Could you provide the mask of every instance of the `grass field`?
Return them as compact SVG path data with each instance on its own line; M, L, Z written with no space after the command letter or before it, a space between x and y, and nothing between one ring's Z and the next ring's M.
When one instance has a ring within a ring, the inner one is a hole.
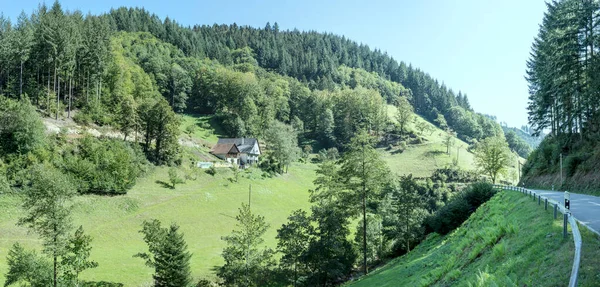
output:
M570 275L574 248L572 237L562 239L562 220L553 220L552 210L545 211L529 198L519 193L506 191L499 194L483 205L458 229L446 236L431 235L415 249L407 255L398 258L348 286L358 287L365 286L567 286ZM582 230L584 249L579 278L579 286L597 286L600 281L600 240L590 232Z
M425 132L422 136L426 141L421 144L409 144L403 152L399 153L397 147L390 150L386 148L379 148L380 152L392 171L400 175L406 175L410 173L417 177L423 177L430 176L435 169L441 168L453 165L453 160L457 159L458 167L468 170L474 169L474 163L473 154L467 151L468 144L455 137L455 144L450 150L450 154L446 154L446 147L443 142L445 132L416 114L411 122L406 129L416 130L416 124L424 122L430 126L432 132ZM395 122L396 107L388 104L387 109L389 119Z
M413 120L406 128L414 130L417 123L425 123L430 126L431 131L425 132L422 136L426 141L421 144L408 144L406 149L400 153L397 146L390 150L383 148L378 149L384 159L392 171L399 175L406 175L411 173L416 177L425 177L430 176L436 169L454 166L455 161L457 167L466 170L475 170L474 155L468 151L469 144L455 137L453 147L450 148L450 154L446 153L447 149L444 143L445 132L416 114ZM514 165L510 167L506 176L500 178L509 181L516 182L518 178L517 161L515 160ZM395 121L396 106L388 105L387 108L388 115L390 120ZM526 160L520 159L522 163Z
M100 280L120 282L128 286L138 286L151 281L152 270L144 265L143 260L131 257L136 253L146 251L146 247L139 232L143 220L158 219L167 225L173 222L179 224L192 254L191 267L194 278L215 276L211 270L214 266L222 264L221 252L224 245L221 237L229 234L233 229L235 222L234 218L242 202L248 202L248 188L252 184L252 210L264 216L271 226L265 237L267 245L274 247L276 231L286 220L291 211L301 208L309 210L308 191L312 186L315 166L310 164L302 165L298 164L290 168L289 174L269 179L261 179L259 170L246 175L237 183L232 183L227 179L232 175L228 169L222 170L214 177L203 172L198 179L178 186L174 190L164 186L159 182L168 180L167 168L157 168L148 176L139 180L138 184L125 196L109 197L89 195L79 196L75 199L73 215L76 225L83 225L85 231L94 238L91 258L99 263L99 267L85 272L81 276L86 280ZM6 261L7 250L17 241L29 247L40 248L40 243L35 235L28 234L25 228L14 226L21 214L20 207L21 199L14 195L1 195L0 200L0 270L0 287L4 282L4 276L7 270Z

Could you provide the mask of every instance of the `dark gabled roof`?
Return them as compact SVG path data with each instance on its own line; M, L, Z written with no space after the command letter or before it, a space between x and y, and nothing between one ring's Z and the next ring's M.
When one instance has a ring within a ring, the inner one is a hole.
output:
M235 144L238 148L240 152L245 153L249 153L257 142L259 141L255 138L219 138L218 141L217 145L224 144Z
M241 152L239 150L237 147L234 143L228 143L224 144L218 144L212 147L211 152L212 153L216 155L217 154L225 154L232 153L236 154Z

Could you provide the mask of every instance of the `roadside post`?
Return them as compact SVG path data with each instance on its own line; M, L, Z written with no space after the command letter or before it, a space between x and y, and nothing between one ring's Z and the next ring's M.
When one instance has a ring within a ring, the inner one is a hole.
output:
M564 203L565 209L570 210L570 193L567 191L565 191L564 194Z
M565 211L564 215L563 216L563 237L566 238L567 236L567 232L568 212Z

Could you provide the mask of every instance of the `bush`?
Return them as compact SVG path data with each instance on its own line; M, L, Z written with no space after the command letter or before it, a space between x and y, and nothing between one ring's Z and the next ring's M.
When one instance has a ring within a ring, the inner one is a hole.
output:
M206 171L206 173L212 176L216 175L217 171L214 165L211 165Z
M168 171L169 179L172 189L174 189L175 188L177 184L181 184L184 183L184 180L180 177L178 172L176 168L175 167L171 167Z
M440 209L434 214L427 218L425 223L426 231L430 232L432 231L443 235L452 231L458 227L481 205L490 199L496 192L491 184L482 182L473 184L456 196L446 205Z
M99 140L90 136L86 136L75 145L68 148L64 154L63 161L57 165L64 171L73 175L76 180L79 193L120 194L125 194L127 190L134 186L137 178L145 171L147 161L139 147L119 140L107 139Z
M590 154L580 153L578 154L570 155L565 159L566 175L569 177L573 176L576 172L579 165L583 163L590 158Z
M2 167L2 163L0 160L0 194L6 193L10 192L10 185L7 178L6 174Z
M16 101L0 96L0 155L17 154L25 154L42 146L45 139L45 127L35 109L28 100Z

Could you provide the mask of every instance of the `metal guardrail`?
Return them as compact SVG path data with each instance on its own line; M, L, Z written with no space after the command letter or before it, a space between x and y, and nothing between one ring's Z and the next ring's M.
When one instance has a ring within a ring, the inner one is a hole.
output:
M582 241L581 235L577 225L576 220L565 206L558 203L558 202L547 197L544 197L531 190L521 187L498 185L493 185L495 189L500 189L518 191L529 196L533 196L534 201L537 196L538 205L541 205L542 197L544 198L544 204L546 211L548 207L548 203L551 203L554 207L554 219L557 219L557 209L563 214L563 235L567 237L567 221L571 226L575 248L574 259L569 283L568 287L573 287L577 286L578 273L580 264Z

